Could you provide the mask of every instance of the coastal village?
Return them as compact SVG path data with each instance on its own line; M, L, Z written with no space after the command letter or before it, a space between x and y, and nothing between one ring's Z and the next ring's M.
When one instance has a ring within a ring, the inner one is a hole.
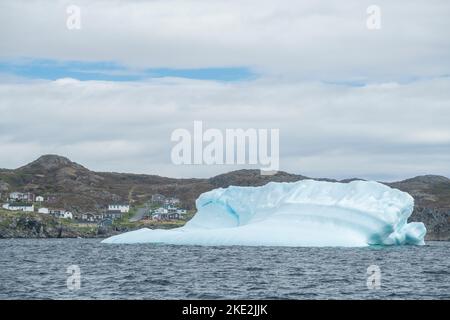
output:
M151 195L151 199L141 206L135 207L126 202L112 202L97 212L73 212L65 208L55 207L57 200L57 195L37 195L27 192L19 192L15 191L7 194L0 194L0 198L3 209L12 211L33 212L52 216L56 218L73 220L79 223L94 223L104 226L110 225L115 221L124 217L128 218L132 221L143 221L147 220L158 221L163 221L180 220L185 218L187 211L182 205L178 198L165 196L160 194Z

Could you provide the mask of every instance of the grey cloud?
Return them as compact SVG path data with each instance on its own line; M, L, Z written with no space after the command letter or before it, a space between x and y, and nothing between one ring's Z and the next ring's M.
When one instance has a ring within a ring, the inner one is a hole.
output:
M450 174L447 164L450 156L450 79L443 78L404 84L385 84L355 87L299 82L280 83L266 79L243 83L226 84L213 82L166 79L141 83L120 83L66 80L9 84L0 84L0 131L0 167L16 167L44 153L60 153L97 170L127 171L177 176L207 176L239 168L234 166L175 166L170 163L170 150L174 144L170 140L171 132L179 127L193 131L193 120L202 120L205 128L280 128L280 169L312 176L326 176L340 178L355 176L368 178L387 179L410 176L421 173Z

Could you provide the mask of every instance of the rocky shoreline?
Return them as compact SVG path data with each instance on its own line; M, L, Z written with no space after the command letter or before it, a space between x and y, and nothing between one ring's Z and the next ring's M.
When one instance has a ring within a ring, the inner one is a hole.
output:
M60 219L49 215L32 212L25 212L9 211L0 209L0 239L13 238L33 238L37 239L42 238L105 238L122 233L139 229L145 227L155 229L168 229L181 226L183 224L161 223L157 225L149 223L147 224L138 223L121 225L102 226L95 224L78 223L68 219Z
M11 212L0 210L0 239L13 238L30 238L34 239L47 238L105 238L125 232L135 230L144 226L134 228L114 226L104 227L98 225L86 224L80 224L46 215L35 213L15 212ZM425 241L448 241L448 235L437 232L428 226L428 230Z
M128 230L120 230L117 228L106 228L98 226L86 225L85 226L65 221L50 216L33 213L15 213L1 211L0 216L0 239L3 238L103 238L123 232Z

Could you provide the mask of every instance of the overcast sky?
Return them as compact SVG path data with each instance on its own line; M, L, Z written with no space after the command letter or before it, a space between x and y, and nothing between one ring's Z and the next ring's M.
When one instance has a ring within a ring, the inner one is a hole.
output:
M170 152L174 144L170 139L171 132L178 128L193 129L193 120L201 120L206 128L278 128L280 132L280 170L316 177L344 178L353 177L382 180L395 180L423 174L450 175L450 18L450 1L301 1L220 1L216 0L112 1L30 1L2 0L0 4L0 167L16 168L46 153L61 154L94 170L156 174L174 177L206 177L240 168L236 166L176 166L171 163ZM66 27L67 7L71 3L81 8L81 30L70 30ZM366 8L374 3L381 8L381 30L368 30Z

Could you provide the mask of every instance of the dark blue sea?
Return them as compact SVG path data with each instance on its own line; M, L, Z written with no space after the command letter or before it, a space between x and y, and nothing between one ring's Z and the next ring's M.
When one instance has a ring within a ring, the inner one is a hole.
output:
M99 239L1 239L0 244L0 299L450 299L450 242L427 242L427 246L409 246L353 248L248 247L220 247L180 246L145 244L137 245L113 245L101 244ZM367 268L373 265L380 269L379 288L367 284L368 275Z

